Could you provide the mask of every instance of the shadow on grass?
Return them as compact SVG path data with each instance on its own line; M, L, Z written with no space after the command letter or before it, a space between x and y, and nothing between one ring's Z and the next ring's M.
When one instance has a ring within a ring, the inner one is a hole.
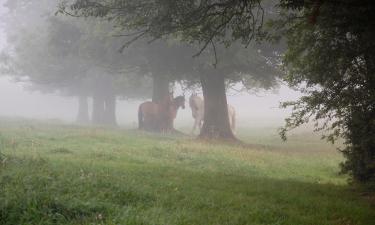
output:
M136 135L141 136L148 138L156 139L161 140L167 140L186 139L191 139L195 138L187 134L177 130L174 130L171 132L164 133L160 132L153 132L136 129L131 129L129 130L125 130L126 132L131 133Z
M346 186L302 182L297 180L281 180L264 177L246 177L239 175L228 175L218 172L203 171L197 172L174 167L148 166L127 168L132 172L112 170L102 167L88 167L67 163L62 166L56 166L46 160L37 160L10 158L0 165L0 224L156 224L233 224L270 224L301 225L306 224L317 225L321 224L346 225L357 224L370 225L375 219L374 208Z

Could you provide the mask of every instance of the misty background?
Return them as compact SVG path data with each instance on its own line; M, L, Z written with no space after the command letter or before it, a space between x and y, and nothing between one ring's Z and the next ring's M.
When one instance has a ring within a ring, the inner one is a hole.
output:
M76 98L59 96L58 94L46 94L30 89L27 83L17 82L13 80L8 76L3 74L0 77L0 102L2 102L0 110L0 116L5 117L18 117L30 119L38 119L61 120L67 122L71 122L75 121L77 113L78 103ZM250 126L281 126L284 120L288 115L290 111L278 108L281 101L296 100L301 94L281 84L280 87L272 91L265 91L257 93L237 93L233 91L229 91L228 96L228 103L232 105L236 108L238 125L239 127ZM141 101L123 100L117 98L117 120L119 125L137 127L137 108ZM175 122L176 128L190 126L193 122L190 109L187 101L187 106L185 110L180 110ZM0 22L0 51L7 45L3 27L3 22ZM6 10L3 6L5 0L0 0L0 18L3 17ZM176 94L182 94L182 92L177 86ZM191 93L185 93L187 99Z

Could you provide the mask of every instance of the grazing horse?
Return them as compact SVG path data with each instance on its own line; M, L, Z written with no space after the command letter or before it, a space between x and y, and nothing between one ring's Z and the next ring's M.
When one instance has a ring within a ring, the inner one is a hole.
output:
M193 93L189 99L189 104L192 111L192 116L194 119L194 125L191 134L195 134L194 133L197 127L202 128L204 119L204 100L195 93ZM230 127L233 133L235 133L236 125L236 112L234 107L228 104L228 112Z
M178 110L181 106L181 108L185 109L185 96L179 96L173 99L167 98L159 103L149 102L144 102L139 106L138 115L139 129L143 130L152 131L164 132L168 131L173 130L173 123L177 115Z

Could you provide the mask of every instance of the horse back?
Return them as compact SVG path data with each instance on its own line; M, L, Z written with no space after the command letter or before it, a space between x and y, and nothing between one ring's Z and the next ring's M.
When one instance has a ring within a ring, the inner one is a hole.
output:
M148 101L143 103L139 106L139 110L145 115L154 114L158 113L159 108L158 104L154 103L155 102Z
M189 100L189 104L192 109L198 110L203 107L203 99L202 99L198 96L193 96L195 97L191 97Z

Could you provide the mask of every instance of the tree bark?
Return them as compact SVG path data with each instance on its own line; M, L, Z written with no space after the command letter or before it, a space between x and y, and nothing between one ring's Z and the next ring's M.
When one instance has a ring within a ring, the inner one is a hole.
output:
M104 104L104 99L103 95L100 94L102 93L94 92L93 98L92 117L92 124L97 125L103 125L104 123L104 109L105 111Z
M206 73L201 75L201 82L203 91L204 101L205 101L204 108L204 123L200 133L199 138L204 139L214 139L230 141L237 141L231 129L228 114L228 108L227 103L225 83L225 79L223 75L211 73Z
M114 93L113 93L106 95L105 102L104 121L106 125L113 126L117 126L116 111L116 97Z
M84 95L82 95L78 97L78 113L76 122L80 124L88 124L89 122L89 116L88 101L88 97Z
M169 87L170 83L168 78L165 76L155 73L153 73L153 91L152 102L157 103L159 103L166 99L169 96L170 92Z
M101 75L103 76L97 76L94 81L93 94L93 103L92 120L92 124L96 125L113 126L117 126L116 115L116 95L113 77L107 76Z
M153 91L152 102L153 102L162 106L161 109L158 121L153 121L159 126L154 127L153 131L158 132L170 132L174 131L173 121L172 123L171 121L170 114L168 106L169 102L165 102L171 97L170 90L170 82L168 77L159 73L155 72L154 74L153 72Z

